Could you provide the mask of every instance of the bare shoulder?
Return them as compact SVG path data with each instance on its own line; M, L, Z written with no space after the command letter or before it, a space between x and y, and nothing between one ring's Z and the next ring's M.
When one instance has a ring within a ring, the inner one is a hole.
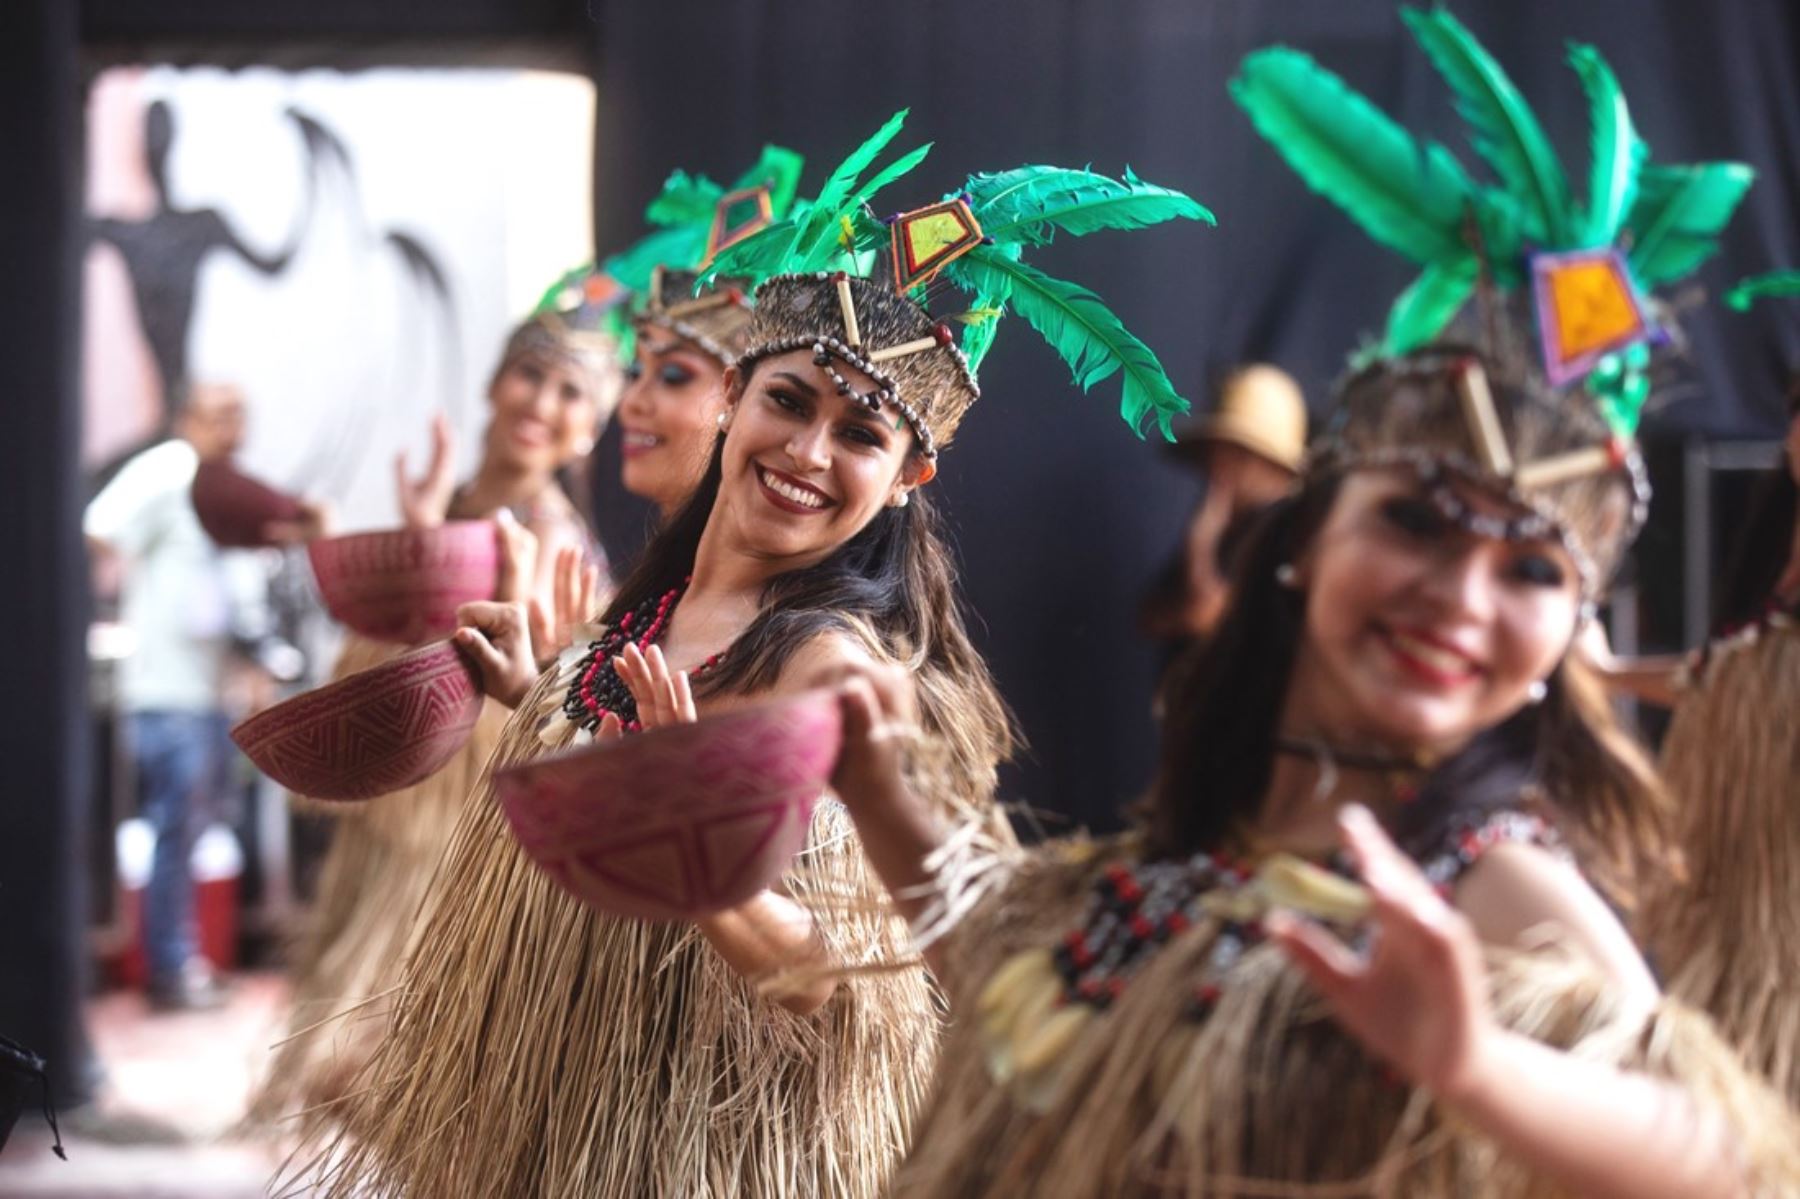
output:
M835 682L846 675L877 666L880 660L871 647L849 632L831 630L813 636L794 651L784 664L773 690L779 693L792 693Z
M1484 941L1498 945L1522 948L1542 947L1546 942L1562 944L1583 954L1618 985L1643 1002L1654 1002L1658 990L1645 962L1615 913L1572 864L1542 847L1522 842L1505 842L1490 849L1461 877L1454 900Z

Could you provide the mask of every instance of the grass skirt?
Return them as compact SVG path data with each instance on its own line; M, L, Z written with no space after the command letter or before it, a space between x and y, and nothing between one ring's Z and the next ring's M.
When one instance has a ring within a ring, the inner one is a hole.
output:
M1563 1194L1442 1114L1428 1095L1396 1082L1337 1026L1278 948L1265 944L1248 952L1227 975L1217 1005L1203 1024L1188 1019L1191 994L1220 928L1202 923L1169 943L1133 978L1121 997L1064 1052L1062 1076L1040 1115L1024 1109L990 1077L974 1002L996 965L1022 949L1051 946L1079 917L1094 878L1119 849L1067 843L1035 852L1005 891L981 906L949 942L955 1018L933 1102L919 1122L913 1151L896 1177L895 1196L937 1199L1027 1195L1039 1199L1377 1195L1421 1199L1516 1199ZM1723 1109L1746 1142L1759 1196L1793 1195L1800 1184L1800 1145L1790 1116L1695 1012L1670 1002L1648 1019L1621 1012L1592 973L1560 955L1510 955L1493 963L1494 1004L1504 1025L1591 1058L1668 1076Z
M1677 708L1662 752L1665 775L1678 804L1678 837L1688 870L1687 883L1672 882L1645 906L1646 932L1656 963L1667 974L1669 993L1710 1014L1722 1032L1793 1104L1800 1105L1800 627L1783 621L1715 648L1705 671Z
M678 1197L684 1199L824 1196L875 1199L900 1155L934 1063L943 1006L921 967L874 969L848 977L821 1011L805 1018L785 1010L730 970L691 924L633 922L600 914L566 895L519 851L485 777L462 814L402 977L387 1034L350 1094L312 1117L310 1131L336 1133L298 1180L325 1195ZM836 961L855 967L896 962L904 953L905 926L887 913L845 812L834 800L817 806L806 849L784 881L788 894L815 911L820 935ZM559 707L568 680L555 670L542 677L507 727L493 763L521 761L567 744L574 730L564 722L548 747L539 734L540 722Z
M274 1050L251 1106L251 1121L266 1122L339 1097L382 1037L387 1016L386 996L396 985L417 911L460 812L498 738L508 712L488 700L467 745L439 771L415 786L361 803L327 803L294 798L296 805L335 817L330 847L322 864L313 909L290 954L293 994L286 1033ZM350 635L333 669L333 681L376 666L409 648Z

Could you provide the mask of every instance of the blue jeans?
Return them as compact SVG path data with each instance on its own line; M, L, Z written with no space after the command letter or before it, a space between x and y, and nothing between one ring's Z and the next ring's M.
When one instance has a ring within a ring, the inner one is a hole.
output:
M155 832L155 851L142 909L146 951L152 985L173 982L195 950L193 895L189 861L202 818L208 815L218 792L216 779L224 759L221 751L226 724L223 713L167 710L134 712L127 717L128 735L136 767L141 814Z

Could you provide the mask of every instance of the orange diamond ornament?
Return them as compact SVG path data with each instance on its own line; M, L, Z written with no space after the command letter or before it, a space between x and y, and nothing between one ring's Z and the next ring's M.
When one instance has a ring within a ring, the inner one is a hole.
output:
M1534 254L1530 262L1541 350L1549 382L1559 386L1588 374L1602 356L1640 342L1658 339L1659 334L1632 280L1623 255L1617 249L1608 249Z
M717 203L707 245L706 261L710 262L720 251L743 240L771 224L773 220L771 192L767 186L759 186L730 192L721 197Z

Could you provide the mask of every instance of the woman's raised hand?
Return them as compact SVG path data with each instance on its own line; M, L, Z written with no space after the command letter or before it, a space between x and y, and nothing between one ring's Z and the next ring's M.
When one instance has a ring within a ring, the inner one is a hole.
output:
M444 524L454 490L454 439L447 416L440 411L433 419L431 430L431 455L424 474L417 479L410 477L405 451L396 454L395 471L398 504L403 522L409 528L431 528Z
M525 604L531 600L536 573L538 542L536 535L516 519L509 510L502 508L493 516L499 550L499 568L496 585L496 601Z
M1265 926L1331 1007L1339 1022L1370 1051L1411 1081L1442 1097L1453 1098L1473 1083L1498 1031L1489 1008L1481 949L1472 925L1440 896L1416 865L1392 843L1366 808L1351 805L1340 813L1341 832L1371 896L1372 947L1366 959L1358 956L1320 926L1286 912L1272 913Z
M646 652L628 641L622 653L613 659L614 668L631 691L638 709L638 722L644 730L694 721L698 718L687 671L671 671L659 647L652 644Z
M556 551L548 601L540 596L533 596L528 606L534 650L540 669L546 669L573 641L577 630L597 615L599 588L599 567L587 563L580 548L573 545L562 545Z

